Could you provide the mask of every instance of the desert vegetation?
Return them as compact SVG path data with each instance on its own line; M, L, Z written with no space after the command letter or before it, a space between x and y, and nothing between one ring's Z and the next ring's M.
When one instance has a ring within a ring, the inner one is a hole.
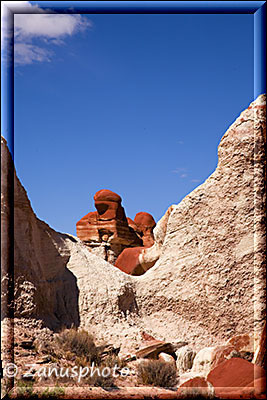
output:
M161 387L170 388L174 387L177 383L177 371L175 365L158 360L147 360L139 362L137 370L138 382L147 385L157 386Z

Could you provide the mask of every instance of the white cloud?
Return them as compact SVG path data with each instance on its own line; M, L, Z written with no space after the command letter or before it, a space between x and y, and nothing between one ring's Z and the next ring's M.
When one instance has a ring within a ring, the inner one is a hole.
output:
M43 47L42 44L57 45L62 45L67 37L82 31L92 26L92 22L85 17L77 14L55 14L57 13L48 14L37 5L33 5L29 2L20 1L16 2L1 2L5 3L2 7L2 13L3 17L2 22L3 29L2 34L3 41L2 48L4 47L11 33L8 29L7 19L8 9L18 12L14 16L15 61L15 63L21 65L30 64L34 62L39 62L50 61L52 56L53 52ZM29 14L24 13L27 10L36 12ZM36 39L39 39L38 45L36 45ZM33 43L34 38L35 42Z
M92 25L89 21L80 15L76 14L15 14L14 22L14 26L15 38L24 39L36 37L41 37L55 39L61 38L65 36L71 35L85 29Z
M202 180L196 179L192 179L191 182L196 183L198 183Z
M51 61L52 52L46 49L27 43L15 43L15 54L14 59L15 57L15 63L18 65L23 65L30 64L36 61L38 62Z
M184 173L180 175L180 178L186 178L188 175L185 173Z

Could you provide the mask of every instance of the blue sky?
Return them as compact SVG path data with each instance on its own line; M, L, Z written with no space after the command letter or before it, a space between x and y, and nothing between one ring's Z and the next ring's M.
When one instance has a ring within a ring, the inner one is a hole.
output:
M27 192L37 216L59 231L75 234L75 224L83 216L94 209L93 196L96 191L105 188L121 194L127 216L133 218L138 211L150 212L157 221L171 204L178 203L213 172L217 163L217 147L224 132L253 99L253 14L181 15L94 15L78 16L52 21L43 16L37 21L35 15L20 16L15 27L16 58L15 79L15 164L18 175Z

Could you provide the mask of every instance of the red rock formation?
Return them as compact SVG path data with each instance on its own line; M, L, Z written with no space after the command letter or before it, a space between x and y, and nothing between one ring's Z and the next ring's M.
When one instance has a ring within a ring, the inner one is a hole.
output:
M224 345L215 347L213 353L213 357L211 365L211 369L213 369L221 363L225 361L230 358L231 358L231 353L235 353L237 352L234 346L228 345Z
M207 381L210 382L215 389L215 395L220 398L239 398L242 393L242 388L246 387L256 380L261 378L265 378L265 371L264 369L245 360L240 358L232 358L228 360L221 363L216 367L208 374ZM229 394L237 396L238 397L224 397L229 395Z
M144 331L142 331L141 334L143 341L147 342L148 341L152 341L156 340L155 338Z
M143 247L137 247L135 248L128 248L126 249L120 254L115 263L115 266L125 273L133 275L142 275L145 271L140 264L139 259L139 257L143 250Z
M138 276L143 274L149 269L156 263L157 258L153 258L147 257L147 253L150 249L146 247L138 247L134 248L127 248L120 254L114 265L124 272L129 274Z
M151 247L154 243L153 229L156 225L154 218L149 214L145 212L140 212L136 214L134 221L129 218L127 218L129 224L142 239L143 245L145 247L127 248L119 255L116 261L115 266L124 272L133 275L142 275L150 268L156 263L154 259L152 263L144 261L144 254L145 248Z
M208 383L205 378L201 377L197 377L190 379L182 384L180 387L180 388L185 387L194 387L207 388L209 387Z
M177 393L178 393L180 398L186 398L190 399L191 397L194 398L198 397L201 398L209 398L210 386L210 385L206 380L204 377L195 377L190 379L189 379L179 386Z
M154 243L154 241L153 230L156 225L155 221L151 214L144 212L138 212L135 217L134 222L137 227L137 231L142 238L144 247L151 247Z
M94 197L95 205L97 211L91 212L83 217L76 225L77 231L77 236L88 245L93 252L114 264L120 269L128 274L139 275L143 274L148 268L140 263L139 256L144 248L152 246L154 242L153 229L156 224L153 217L150 214L143 212L136 214L135 220L126 217L124 210L121 204L121 197L117 194L109 190L104 189L97 192ZM116 262L116 260L121 253L123 254Z
M253 352L254 350L253 345L254 347L254 340L253 336L246 333L247 334L237 335L232 337L228 342L230 345L234 346L237 351L248 351Z
M127 221L130 228L132 228L136 233L138 230L137 225L135 223L131 218L127 217Z
M131 227L129 227L124 210L121 204L121 197L117 194L109 190L104 189L97 192L94 196L96 211L89 213L76 223L77 232L77 236L83 241L93 248L102 245L106 246L106 259L111 262L114 262L116 258L125 247L133 247L142 245L142 241Z
M162 352L172 355L174 354L174 349L172 344L171 343L158 340L154 339L156 340L150 340L144 343L143 347L136 352L136 357L138 358L142 358L157 359L159 354Z
M262 366L260 367L266 368L266 322L265 322L261 333L260 340L259 344L255 352L255 354L253 362L257 365Z

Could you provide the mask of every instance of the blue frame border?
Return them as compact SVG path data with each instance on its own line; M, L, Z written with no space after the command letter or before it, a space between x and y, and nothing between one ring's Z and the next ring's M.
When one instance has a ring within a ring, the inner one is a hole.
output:
M93 14L196 14L254 14L254 99L266 92L266 27L265 23L266 13L266 1L202 1L197 1L49 1L31 2L48 13ZM38 10L33 9L26 9L19 5L16 7L9 8L8 3L4 3L7 18L6 23L6 27L12 34L7 37L6 44L3 50L3 56L8 62L1 60L1 76L2 86L1 91L2 107L1 112L3 124L3 128L11 155L14 161L14 15L26 13L38 13ZM5 254L5 259L2 258L2 274L7 272L10 278L8 285L8 303L12 304L14 296L14 290L13 271L14 267L13 254L14 232L13 217L14 219L14 181L13 179L14 167L11 160L9 167L8 197L10 201L8 205L9 221L7 228L8 241L7 248L3 253ZM11 322L9 333L9 361L14 362L14 328ZM13 308L11 305L6 312L6 316L12 319L14 316ZM9 384L10 389L14 386L12 377Z

